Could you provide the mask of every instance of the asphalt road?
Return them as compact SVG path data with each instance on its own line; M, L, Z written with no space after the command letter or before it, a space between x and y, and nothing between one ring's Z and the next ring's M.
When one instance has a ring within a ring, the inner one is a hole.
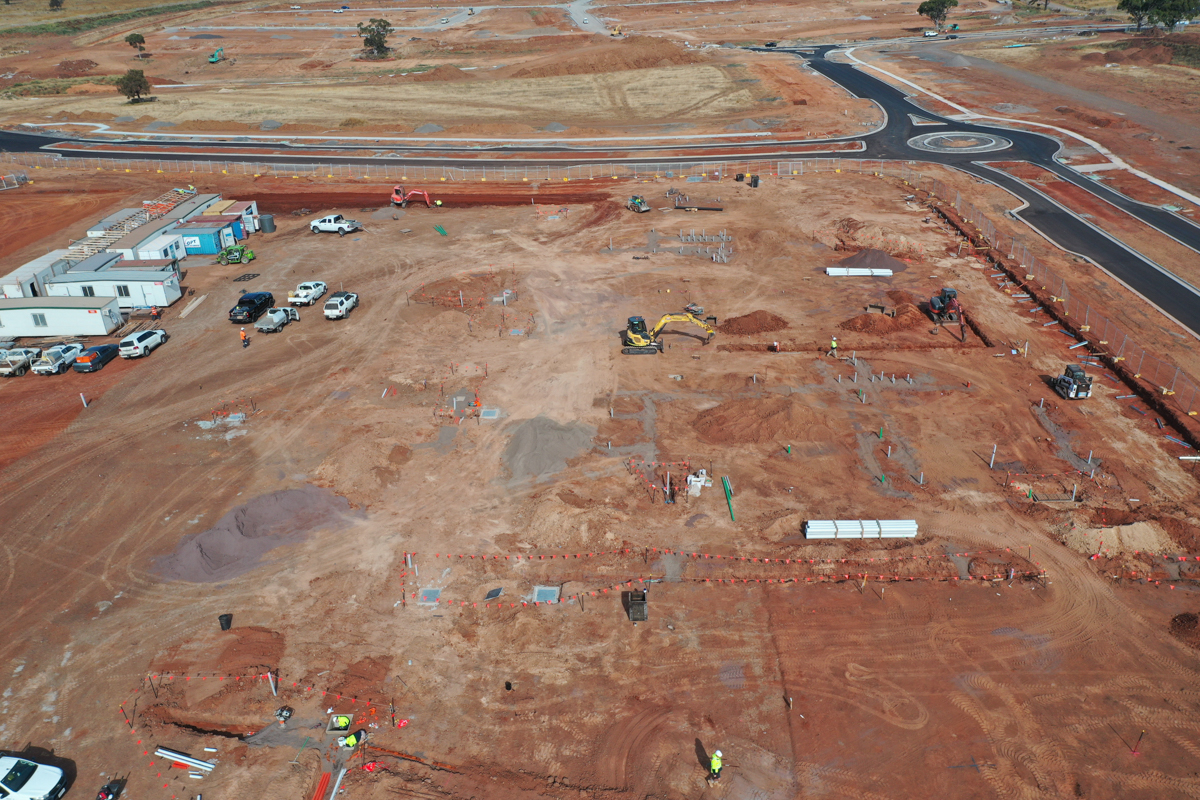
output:
M0 131L0 150L23 152L46 151L102 158L149 158L165 160L237 160L224 150L254 148L254 160L293 163L374 163L461 167L480 166L563 166L564 159L486 159L484 153L579 153L581 164L612 164L639 160L635 153L695 151L704 162L825 158L856 158L928 162L954 167L1005 188L1028 205L1015 215L1062 247L1096 263L1200 338L1200 291L1098 229L1026 183L985 165L988 160L1025 161L1044 167L1200 253L1200 226L1177 214L1132 200L1078 174L1054 160L1061 144L1050 136L1013 129L976 125L933 115L911 102L903 92L852 65L828 60L825 55L838 47L825 45L813 48L773 48L770 52L791 52L857 97L873 100L886 112L886 123L877 131L851 139L865 143L863 153L812 153L789 151L789 147L814 143L810 140L726 144L712 141L690 144L636 145L605 148L531 144L471 148L474 158L464 159L462 145L373 144L370 149L392 151L390 155L373 158L306 155L303 148L278 142L246 141L194 141L188 138L154 140L154 152L146 152L145 140L130 140L131 153L111 149L72 153L55 146L68 143L87 144L88 138ZM934 152L914 148L908 143L915 135L927 133L966 133L1001 137L1013 143L1009 148L992 153ZM171 152L171 147L208 149L209 153ZM622 154L594 157L601 148ZM677 155L652 159L658 161L681 161ZM935 123L915 125L910 115ZM363 143L343 145L344 149L362 150ZM339 148L314 143L322 150Z

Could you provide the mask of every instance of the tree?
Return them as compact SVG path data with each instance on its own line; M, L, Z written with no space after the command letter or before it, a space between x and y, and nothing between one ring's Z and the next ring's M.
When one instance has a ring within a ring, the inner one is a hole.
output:
M126 74L119 79L116 85L118 91L134 102L139 102L143 95L147 95L151 91L151 87L142 70L129 69Z
M943 27L950 9L958 6L958 0L926 0L918 7L918 14L929 18L939 30Z
M1174 31L1175 27L1184 20L1191 21L1200 15L1200 0L1151 0L1151 6L1149 16L1150 21L1156 24L1162 24L1169 33Z
M143 35L139 33L132 33L128 35L123 39L132 47L138 50L138 58L143 58L142 53L145 49L145 40Z
M1120 0L1117 7L1121 11L1127 14L1136 25L1139 33L1143 26L1149 19L1156 0Z
M63 8L64 4L64 0L49 0L49 8L52 10L59 10Z
M365 47L375 57L383 57L388 53L387 38L395 30L387 20L372 18L366 23L358 23L358 35L363 38Z

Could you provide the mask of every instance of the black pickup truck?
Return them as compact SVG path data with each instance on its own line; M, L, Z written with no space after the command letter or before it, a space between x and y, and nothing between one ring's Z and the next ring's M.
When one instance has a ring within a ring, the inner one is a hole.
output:
M229 313L229 321L236 324L253 323L264 313L274 306L274 299L272 294L268 292L254 292L242 295L235 306Z

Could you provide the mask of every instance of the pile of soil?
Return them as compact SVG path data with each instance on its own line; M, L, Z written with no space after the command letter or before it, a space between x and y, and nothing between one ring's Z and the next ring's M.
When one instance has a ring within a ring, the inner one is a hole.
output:
M904 262L879 249L865 249L840 261L839 266L850 268L883 269L890 269L896 272L904 271L907 266Z
M517 425L509 442L502 455L502 460L515 481L530 478L536 481L546 480L567 467L567 461L586 452L592 445L595 428L579 423L564 425L542 415Z
M436 82L441 81L445 82L469 80L473 78L471 75L458 68L451 65L441 65L431 70L408 77L411 82Z
M1171 634L1185 643L1200 650L1200 618L1196 613L1184 612L1172 618L1169 628Z
M779 316L763 310L757 310L748 314L728 319L717 327L722 334L735 335L747 335L772 332L788 328L788 323Z
M1107 127L1111 126L1120 127L1126 126L1124 120L1109 117L1105 117L1077 110L1073 108L1065 106L1058 106L1055 110L1060 113L1076 118L1091 125L1099 127Z
M58 76L63 78L78 77L85 75L98 66L97 62L92 61L88 59L80 59L78 60L68 60L60 62L56 67L56 72Z
M327 69L335 65L331 62L318 60L312 60L300 64L299 68L303 70Z
M242 575L257 566L262 556L274 548L303 540L309 533L319 528L345 526L350 512L349 501L326 489L307 486L300 489L284 490L261 496L233 509L208 530L185 539L174 553L159 560L154 569L163 578L196 582L218 582Z
M535 78L604 73L630 70L656 68L701 63L705 60L701 55L683 48L669 40L640 36L632 36L620 41L605 41L601 39L602 44L567 58L557 58L547 63L537 64L515 71L510 77L517 78Z
M748 398L732 400L700 413L692 423L700 438L707 443L721 445L779 443L829 440L833 438L832 431L825 425L823 415L796 396L773 396L762 398Z
M850 331L883 335L913 328L929 322L928 318L919 308L920 299L905 290L894 290L886 293L888 300L895 304L896 316L889 316L879 313L865 313L852 318L840 324L840 328Z

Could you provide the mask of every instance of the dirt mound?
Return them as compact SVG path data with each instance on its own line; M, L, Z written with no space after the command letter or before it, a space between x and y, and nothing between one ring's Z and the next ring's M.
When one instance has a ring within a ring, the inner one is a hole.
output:
M472 76L460 69L451 65L440 65L432 70L414 75L409 78L412 82L421 82L456 81L471 80Z
M331 62L318 60L312 60L300 64L299 68L303 70L327 69L335 65Z
M799 397L789 396L762 397L732 400L700 413L692 423L702 441L712 444L759 444L777 442L828 440L832 438L832 432L824 425L824 415L804 403Z
M668 40L637 36L632 36L618 42L599 39L600 44L569 57L532 65L515 71L511 78L535 78L590 74L665 67L700 63L704 61L703 57Z
M867 313L859 315L841 323L839 327L845 330L863 333L880 334L887 334L916 327L929 321L916 304L909 302L905 302L897 304L895 316L889 316L879 313Z
M722 334L741 335L746 335L778 331L788 327L788 323L779 316L763 310L757 310L748 314L728 319L717 327Z
M216 582L242 575L257 566L262 556L276 547L300 541L317 528L346 525L350 510L348 501L327 490L311 486L299 489L285 490L258 497L230 511L211 528L184 540L174 554L161 558L154 567L163 578L196 582Z
M1080 61L1087 64L1101 64L1106 63L1106 59L1105 54L1097 52L1094 52L1083 55Z
M840 261L839 266L850 268L890 269L896 272L904 271L907 265L902 261L881 250L871 248L863 250Z
M1200 618L1196 613L1184 612L1173 617L1169 625L1170 633L1174 636L1192 647L1200 649Z
M537 481L546 479L566 468L568 460L577 457L591 447L596 428L578 423L563 425L542 415L517 425L510 441L502 455L503 462L510 471L514 480L531 478Z
M59 63L56 67L57 75L64 78L71 77L77 77L85 75L98 66L97 62L92 61L88 59L80 59L78 60L66 60Z

